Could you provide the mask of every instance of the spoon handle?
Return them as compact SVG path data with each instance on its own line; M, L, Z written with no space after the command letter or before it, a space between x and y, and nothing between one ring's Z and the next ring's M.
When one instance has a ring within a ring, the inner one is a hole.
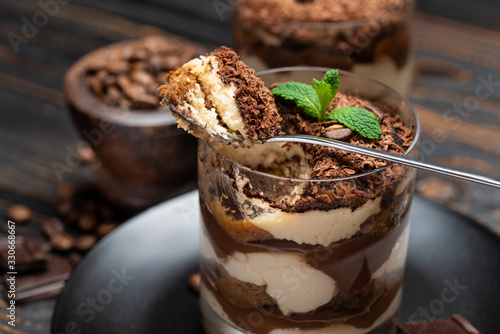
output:
M434 172L474 182L493 187L500 188L500 181L492 178L475 174L457 170L451 168L425 162L390 153L380 151L331 139L306 135L294 134L288 134L271 138L267 140L268 143L275 142L292 142L314 144L331 147L380 159Z

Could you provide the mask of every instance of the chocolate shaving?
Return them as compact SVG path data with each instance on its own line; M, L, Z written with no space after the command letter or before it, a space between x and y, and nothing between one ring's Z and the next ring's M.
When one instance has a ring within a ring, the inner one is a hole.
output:
M234 84L237 88L235 95L236 101L242 117L245 123L244 127L250 137L260 140L271 138L279 134L281 118L278 113L277 108L270 90L266 87L261 79L255 76L255 71L239 60L239 56L231 49L224 46L209 54L218 58L220 65L220 69L218 73L222 80L227 85Z

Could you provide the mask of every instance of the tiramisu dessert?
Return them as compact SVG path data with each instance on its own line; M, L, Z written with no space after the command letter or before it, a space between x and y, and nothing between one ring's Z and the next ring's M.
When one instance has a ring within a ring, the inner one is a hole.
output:
M338 68L365 75L380 81L403 93L408 91L412 69L409 25L409 18L414 1L402 0L339 0L335 1L323 0L240 0L236 2L233 23L233 36L235 49L247 64L257 70L287 66L321 66L331 68Z
M409 212L414 186L414 172L406 167L351 153L314 145L286 143L259 144L247 146L229 145L219 139L219 134L234 131L225 121L224 130L218 130L210 124L222 125L221 115L218 123L206 122L210 129L199 143L198 158L199 195L203 220L201 242L201 302L206 332L211 334L240 333L272 334L299 333L381 333L392 326L401 300L402 283L409 231ZM189 115L215 109L218 115L222 113L217 96L226 101L227 94L216 95L200 77L196 63L209 63L205 70L222 81L222 86L236 88L233 98L244 124L241 135L259 133L265 138L282 133L296 133L327 137L397 154L413 150L416 130L400 117L401 99L394 108L381 101L369 101L355 94L336 92L339 81L338 71L330 71L311 83L278 83L267 88L230 48L222 48L197 60L191 61L169 74L162 91L168 102L180 114L189 109ZM248 91L247 100L237 99L240 91ZM245 100L252 104L252 108L244 107ZM199 95L199 101L189 97ZM226 79L229 72L233 80Z

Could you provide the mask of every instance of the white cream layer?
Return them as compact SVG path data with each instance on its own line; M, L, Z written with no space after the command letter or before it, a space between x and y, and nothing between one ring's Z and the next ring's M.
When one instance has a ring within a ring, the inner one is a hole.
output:
M291 213L280 211L259 215L250 221L258 227L272 234L274 238L294 241L300 244L304 243L306 244L327 246L337 241L349 238L359 231L362 223L372 215L380 211L381 196L373 200L370 200L353 211L349 208L342 208L326 211L320 211L314 210L302 213Z
M390 273L404 268L406 259L409 237L410 223L402 233L394 246L388 259L384 263L376 272L371 275L373 279L379 278L388 273Z
M277 303L282 313L287 316L293 313L303 313L314 310L330 301L336 293L335 282L332 278L320 271L312 268L305 262L303 256L297 253L255 253L245 254L237 252L224 260L223 266L229 275L239 280L257 285L266 285L266 291Z

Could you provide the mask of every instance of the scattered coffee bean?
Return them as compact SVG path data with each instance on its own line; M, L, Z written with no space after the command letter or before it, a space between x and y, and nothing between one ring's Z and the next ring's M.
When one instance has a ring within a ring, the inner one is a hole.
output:
M56 209L58 213L62 216L67 216L71 212L73 208L73 204L71 200L67 199L59 199L56 204Z
M94 246L97 241L97 237L95 235L91 234L87 234L79 237L75 240L74 247L76 250L80 251L85 252L89 250Z
M22 223L27 221L31 219L32 213L30 209L26 206L21 204L16 204L11 206L10 206L8 210L8 218L15 222L16 223Z
M196 293L199 293L201 278L199 273L191 274L188 280L188 285L191 290Z
M81 259L82 257L82 255L77 252L72 252L68 255L68 259L71 264L73 267L77 265Z
M104 237L106 235L110 232L115 228L116 228L118 224L113 222L109 222L101 224L97 227L97 236L100 238Z
M93 149L89 146L91 145L79 145L77 151L78 154L80 158L83 163L90 163L95 160L95 155Z
M62 234L57 234L52 236L50 240L51 247L56 250L59 251L67 251L73 248L74 244L74 238L69 235L65 233L60 233Z
M97 223L96 219L93 215L86 213L82 213L78 219L77 224L78 228L82 230L83 231L88 232L94 230L97 225Z
M352 130L340 124L335 124L328 127L324 130L324 137L336 140L343 141L347 140L352 134Z
M75 186L71 184L67 183L63 183L59 185L57 191L58 200L70 200L73 198L75 191Z

